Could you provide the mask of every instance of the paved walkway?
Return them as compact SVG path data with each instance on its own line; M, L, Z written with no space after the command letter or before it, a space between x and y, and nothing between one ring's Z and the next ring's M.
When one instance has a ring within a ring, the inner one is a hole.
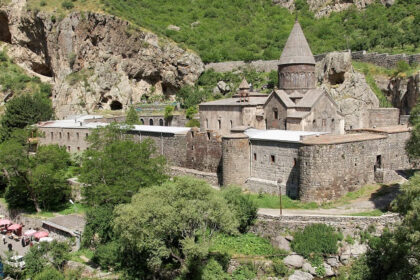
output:
M6 244L4 244L2 239L3 235L1 233L0 235L0 253L2 257L5 257L8 250L8 244L12 244L12 250L14 255L19 255L23 256L25 255L28 250L29 252L30 247L29 245L24 247L22 247L21 240L17 241L10 239L7 236L6 239Z

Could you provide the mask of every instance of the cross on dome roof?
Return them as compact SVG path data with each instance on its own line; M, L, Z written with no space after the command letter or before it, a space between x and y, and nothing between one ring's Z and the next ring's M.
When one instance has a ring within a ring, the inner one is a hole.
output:
M311 64L315 65L315 60L309 46L301 27L297 19L291 32L281 55L279 65L295 64Z

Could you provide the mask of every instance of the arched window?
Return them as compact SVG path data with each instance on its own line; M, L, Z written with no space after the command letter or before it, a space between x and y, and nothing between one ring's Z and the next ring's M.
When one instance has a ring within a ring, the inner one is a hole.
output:
M163 119L160 119L159 121L159 125L162 126L164 126L164 122Z
M142 118L141 117L140 121L143 126L144 124L144 119Z
M277 121L278 117L278 109L277 108L273 108L273 115L274 119L276 119Z
M149 125L153 126L153 119L150 119L149 121Z
M234 127L233 126L233 122L234 121L230 120L230 128Z

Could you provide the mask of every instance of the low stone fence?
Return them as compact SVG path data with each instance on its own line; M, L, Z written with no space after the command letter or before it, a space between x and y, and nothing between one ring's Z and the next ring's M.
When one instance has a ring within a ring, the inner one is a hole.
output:
M411 65L420 64L420 54L406 55L408 54L398 54L392 55L385 53L384 54L373 52L372 53L364 51L355 51L351 53L352 59L358 61L371 63L379 66L387 68L391 68L396 67L397 63L402 60L405 61ZM214 63L210 63L205 65L205 70L213 69L216 72L220 72L220 73L233 71L246 68L254 69L258 72L266 72L277 71L279 60L257 60L255 61L231 61ZM326 53L322 54L314 55L315 61L318 62L325 58Z
M42 221L41 219L33 218L24 214L23 210L18 209L14 210L9 210L6 205L0 203L0 214L11 220L12 222L17 223L21 223L25 226L24 230L26 230L30 228L42 228Z
M221 180L220 175L216 173L206 172L181 167L173 166L172 166L169 171L169 175L172 176L190 176L207 181L210 185L219 187Z
M356 236L362 231L366 230L370 227L375 229L375 235L380 235L383 231L385 227L391 228L400 222L401 220L399 215L394 213L380 216L339 216L317 215L304 215L272 216L259 214L257 221L250 231L263 237L274 238L280 234L284 234L288 232L300 230L311 224L320 223L328 225L343 233L345 235Z

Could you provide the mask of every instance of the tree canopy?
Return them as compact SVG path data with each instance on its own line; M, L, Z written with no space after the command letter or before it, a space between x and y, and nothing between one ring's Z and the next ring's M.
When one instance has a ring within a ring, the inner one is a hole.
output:
M83 153L80 181L88 185L84 190L85 200L89 206L95 206L107 204L112 205L129 202L132 195L134 195L139 189L161 183L166 179L165 170L165 161L164 157L156 155L156 151L154 143L151 139L146 139L140 142L134 141L134 138L129 135L118 124L113 124L106 127L97 129L89 136L90 148Z
M39 147L36 155L32 156L29 155L28 147L15 139L10 139L0 144L0 165L3 175L6 179L7 185L5 196L6 200L10 208L28 207L28 204L34 206L37 211L41 211L41 209L51 210L59 206L68 199L70 192L70 187L66 181L65 173L71 163L70 156L65 149L57 145L43 146Z
M204 258L208 253L210 242L213 234L217 232L236 233L238 224L226 201L214 190L207 184L200 180L184 177L180 177L159 186L141 189L132 199L131 203L118 206L115 211L114 230L127 251L135 251L142 256L142 261L146 263L149 270L154 273L164 270L165 264L170 263L176 264L181 271L187 269L188 261Z

